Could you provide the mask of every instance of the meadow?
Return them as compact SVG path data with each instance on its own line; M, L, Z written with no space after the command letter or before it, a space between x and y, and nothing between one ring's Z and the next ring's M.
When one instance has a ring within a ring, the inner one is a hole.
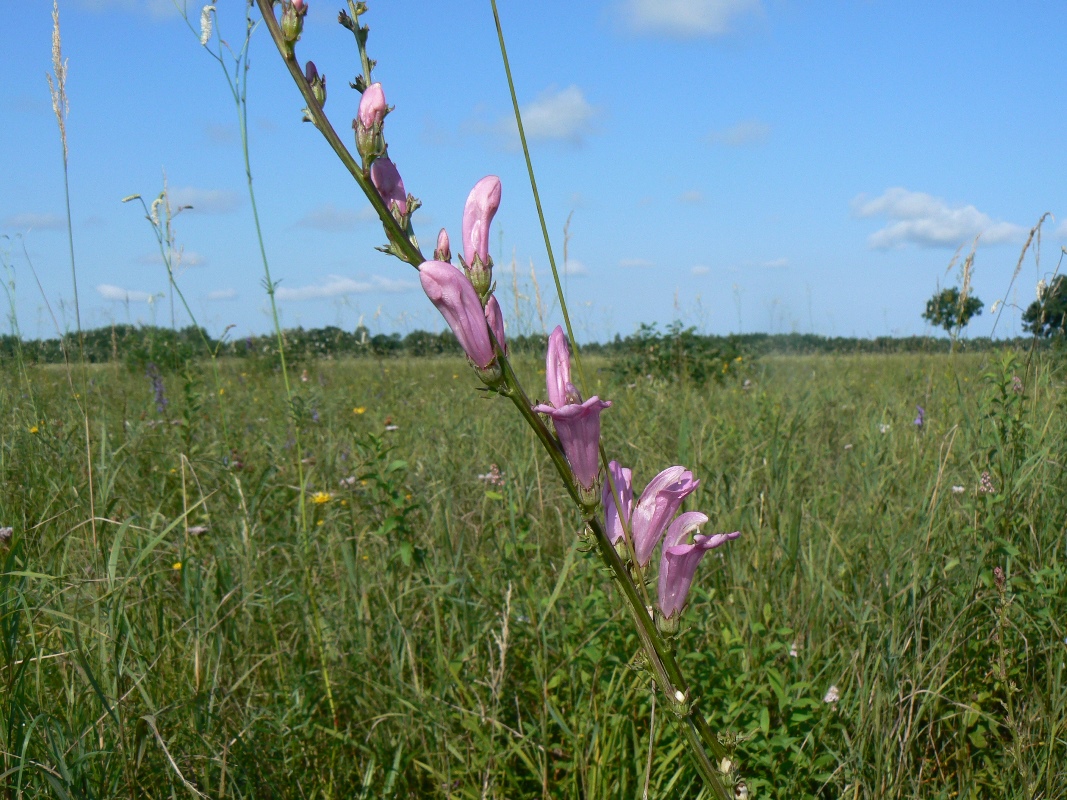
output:
M117 364L29 365L7 360L0 385L0 524L13 530L0 548L0 782L6 797L421 798L619 798L648 797L697 797L701 784L667 710L652 708L646 674L632 667L639 643L599 561L581 546L581 523L537 441L504 400L484 393L462 358L306 359L292 367L294 401L290 407L275 362L223 359L150 374ZM645 482L665 464L686 464L703 482L686 506L709 513L711 532L741 530L741 537L704 559L679 636L683 666L714 729L721 730L755 798L1067 798L1067 421L1062 353L1013 350L959 354L762 356L722 384L621 376L607 356L586 357L595 392L617 402L604 415L604 447ZM545 363L531 354L514 361L525 384L537 396Z

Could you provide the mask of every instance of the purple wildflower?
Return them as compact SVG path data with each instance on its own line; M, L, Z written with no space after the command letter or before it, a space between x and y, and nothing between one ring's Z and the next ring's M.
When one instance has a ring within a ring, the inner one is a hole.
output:
M916 405L917 412L917 416L913 422L913 423L920 431L924 428L925 420L925 412L923 407Z
M602 401L597 395L583 401L576 387L569 380L570 372L569 353L561 329L558 325L550 337L549 348L546 363L546 386L550 404L542 404L534 407L534 411L548 415L552 419L561 445L578 483L586 490L593 490L599 471L600 412L611 405L610 401ZM562 393L557 381L565 375L564 387Z
M633 512L631 530L638 564L642 567L647 565L656 546L664 534L671 519L677 511L683 500L699 486L699 480L694 479L691 471L682 466L672 466L662 471L647 484Z
M623 540L625 535L625 530L624 526L629 527L633 508L632 469L622 467L618 462L613 460L608 465L611 481L605 481L602 491L602 500L605 517L605 530L606 534L613 545ZM621 502L621 514L616 502L616 492ZM611 492L613 483L615 492Z
M153 363L149 363L146 372L151 382L158 413L163 414L169 403L165 395L165 389L162 376L157 366Z
M375 160L371 166L370 172L371 180L386 206L395 215L405 215L407 211L407 195L403 181L394 163L387 157L382 157Z
M707 536L699 534L694 535L692 543L686 543L689 535L708 522L708 516L699 512L687 512L678 516L667 531L662 553L658 585L658 597L660 609L664 616L669 619L679 613L685 605L698 564L706 552L738 537L740 532Z
M474 364L481 369L487 369L496 357L489 339L486 316L476 292L464 273L449 263L440 261L426 261L419 266L420 282L429 299L438 309L459 341L464 351Z

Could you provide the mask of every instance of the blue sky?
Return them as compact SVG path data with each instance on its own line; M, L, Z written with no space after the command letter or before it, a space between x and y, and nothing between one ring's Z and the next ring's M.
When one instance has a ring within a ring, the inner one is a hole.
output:
M988 310L968 328L973 336L991 333L995 299L1008 300L996 335L1020 333L1017 309L1031 303L1037 279L1051 275L1067 236L1063 134L1067 87L1056 71L1067 7L1056 3L843 2L803 3L780 0L609 0L583 3L499 1L553 244L562 259L564 226L570 217L566 287L579 339L598 339L678 318L707 332L763 331L865 336L923 334L922 308L936 287L959 282L952 256L980 235L972 284ZM171 324L166 275L141 206L120 199L136 192L151 200L167 181L174 204L193 204L174 221L183 260L178 279L199 321L216 334L233 324L232 336L270 328L233 101L218 65L199 46L200 2L188 3L192 32L168 0L60 0L63 52L68 61L71 210L83 325L132 321ZM489 3L370 0L370 50L391 106L386 135L408 189L423 201L414 223L427 253L443 224L457 239L463 201L476 179L494 172L505 187L492 238L500 297L511 330L538 330L537 288L546 327L558 320L544 248L513 124ZM252 35L248 106L251 161L261 220L285 326L366 325L376 332L440 329L444 324L422 294L413 269L372 249L384 240L355 185L313 128L299 120L302 103L263 28ZM0 246L14 279L18 319L24 336L54 335L46 298L61 327L74 327L60 145L45 76L51 66L51 2L31 0L6 13L6 46L0 54L0 101L8 143L0 184ZM297 56L314 59L328 79L327 113L346 142L359 96L347 87L359 64L351 35L335 23L340 1L313 0ZM218 29L231 44L243 38L243 1L218 0ZM1008 289L1025 236L1045 211L1040 265L1029 255L1012 289Z

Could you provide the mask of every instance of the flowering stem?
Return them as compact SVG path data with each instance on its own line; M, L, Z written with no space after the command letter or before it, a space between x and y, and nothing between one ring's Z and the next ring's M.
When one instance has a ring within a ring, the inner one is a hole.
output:
M255 0L270 34L307 106L307 110L312 121L365 194L381 220L390 241L400 251L402 259L416 268L426 260L417 246L412 243L391 214L359 162L348 150L329 121L321 105L315 97L295 57L295 51L286 50L279 25L272 8L272 0Z

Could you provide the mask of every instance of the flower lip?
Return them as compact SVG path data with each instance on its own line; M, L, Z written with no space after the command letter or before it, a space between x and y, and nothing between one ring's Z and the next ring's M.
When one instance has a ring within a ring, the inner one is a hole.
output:
M594 487L599 471L600 412L611 406L611 402L602 400L596 395L581 403L568 404L559 408L544 403L533 408L536 413L544 413L552 418L561 445L577 481L588 491Z
M658 588L658 598L661 611L665 617L670 618L681 611L685 604L698 565L706 552L739 537L740 532L711 535L694 534L692 544L682 543L690 534L708 521L708 517L701 512L687 512L680 515L671 525L666 535L662 552Z

